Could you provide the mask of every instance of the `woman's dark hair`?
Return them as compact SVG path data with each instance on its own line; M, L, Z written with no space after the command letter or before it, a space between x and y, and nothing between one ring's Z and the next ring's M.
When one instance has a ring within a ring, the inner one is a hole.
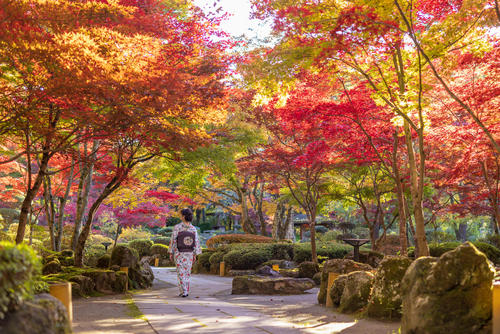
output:
M193 219L193 213L190 208L186 208L182 210L181 209L181 213L184 217L186 221L191 222Z

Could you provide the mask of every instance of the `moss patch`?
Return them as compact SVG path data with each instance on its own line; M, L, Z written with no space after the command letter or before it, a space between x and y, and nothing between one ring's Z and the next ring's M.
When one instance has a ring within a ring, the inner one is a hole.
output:
M128 316L138 319L140 319L147 322L148 320L135 303L133 299L131 294L126 294L124 298L125 298L127 305L127 312L126 312Z

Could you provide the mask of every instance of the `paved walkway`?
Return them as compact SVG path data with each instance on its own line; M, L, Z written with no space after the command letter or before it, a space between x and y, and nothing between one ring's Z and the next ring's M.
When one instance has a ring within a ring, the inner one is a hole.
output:
M152 290L145 290L127 297L108 296L75 301L75 311L74 332L80 334L115 333L131 333L136 334L197 333L210 334L214 333L255 334L269 333L276 334L284 333L289 334L301 333L320 334L332 333L353 334L390 334L398 332L399 323L381 322L365 319L355 319L351 316L337 313L316 304L317 289L311 289L308 294L291 296L268 296L230 295L232 278L209 275L192 275L191 292L188 298L178 297L175 268L153 268L156 279ZM115 310L103 320L99 318L100 312L102 318L106 312L106 303ZM93 313L93 323L89 325L86 314ZM136 319L129 316L136 305ZM128 314L128 318L122 314Z

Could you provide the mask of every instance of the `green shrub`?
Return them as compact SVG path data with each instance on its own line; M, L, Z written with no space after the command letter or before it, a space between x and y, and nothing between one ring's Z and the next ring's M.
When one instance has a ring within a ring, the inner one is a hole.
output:
M207 271L211 270L210 269L210 257L215 253L213 252L208 251L206 252L201 253L203 254L199 254L197 260L202 267Z
M165 259L169 258L169 247L163 244L155 244L151 246L150 250L150 254L154 256L154 255L158 255L160 259Z
M494 246L484 242L473 242L474 245L482 252L487 256L489 260L496 264L500 264L500 249Z
M317 243L317 250L318 260L321 256L324 260L325 258L329 259L344 258L345 255L352 251L352 246L345 245L339 243L330 242L326 243ZM310 243L298 243L294 245L294 253L293 260L298 263L312 260L311 247Z
M156 244L162 244L168 246L170 245L170 238L165 236L158 236L160 237L155 237L152 239L155 245Z
M131 248L136 250L139 254L140 258L150 255L150 249L153 244L152 240L146 239L137 239L129 242L128 245Z
M247 250L243 248L232 250L226 254L223 258L224 262L233 269L241 270L254 269L261 264L269 260L270 260L270 254L265 250Z
M0 319L4 318L6 313L16 308L23 300L28 299L32 296L34 289L34 282L33 277L39 273L41 266L40 262L32 248L24 244L16 245L10 242L0 242Z
M490 234L492 235L488 235L487 237L480 241L489 243L490 244L500 249L500 235L498 234Z
M293 258L294 252L294 248L292 243L272 243L274 244L270 244L258 245L263 247L264 248L270 247L271 257L271 259L284 260L292 260Z
M85 244L85 248L83 260L84 264L91 267L96 267L98 259L102 256L107 253L103 244L103 242L108 242L113 243L112 239L99 234L91 234L87 240Z
M322 243L328 242L332 242L337 240L337 237L342 233L336 230L330 230L323 234L318 236L317 238L318 242L324 242Z
M217 251L219 252L214 252L209 258L209 263L212 265L217 265L224 260L223 259L225 252Z
M96 267L99 268L105 269L109 267L110 265L111 256L108 254L106 254L98 258L97 262Z

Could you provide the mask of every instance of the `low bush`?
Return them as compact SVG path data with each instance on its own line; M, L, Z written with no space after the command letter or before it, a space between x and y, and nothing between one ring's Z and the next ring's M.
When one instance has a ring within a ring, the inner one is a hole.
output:
M292 260L294 255L294 247L292 243L273 243L268 245L266 244L262 246L267 247L265 248L270 247L271 257L272 259L281 260Z
M249 250L241 248L239 249L235 249L230 251L223 257L223 261L229 266L233 269L241 270L254 269L258 266L267 261L270 260L270 253L265 250L255 250L257 249Z
M101 243L106 242L113 243L112 239L102 235L98 234L91 234L87 240L85 247L84 255L83 260L84 264L91 267L95 267L97 264L97 260L102 256L107 253L103 244Z
M169 247L163 244L153 244L150 249L150 254L153 256L157 256L161 259L168 259L169 257Z
M32 248L24 244L16 245L11 242L4 241L0 243L0 319L4 318L6 313L14 309L21 304L23 300L31 298L34 290L34 276L38 274L41 268L41 264Z
M345 245L339 243L329 242L327 243L317 243L317 251L318 259L322 258L323 259L337 259L344 258L345 255L352 251L352 246ZM312 259L311 247L310 243L298 243L294 245L294 253L293 260L298 263L306 261L311 261Z
M110 264L111 256L108 254L106 254L98 258L96 266L97 268L101 268L104 269L109 268Z
M218 252L214 252L209 258L209 263L212 265L217 265L224 260L223 259L225 252L219 251Z
M141 228L128 228L128 227L123 229L120 235L119 242L129 242L133 240L144 239L151 239L152 235L151 232L145 229Z
M342 233L341 232L336 230L330 230L323 234L318 236L317 238L318 242L329 242L336 241L338 236Z
M170 245L170 238L168 237L162 236L158 236L160 237L156 237L152 238L152 240L154 243L155 244L162 244L168 246Z
M211 270L210 269L210 257L215 253L213 252L207 251L200 254L199 253L197 260L202 267L207 271Z
M241 243L272 243L275 241L272 238L258 235L246 234L220 234L222 235L217 235L211 238L206 241L206 246L210 249L214 249L219 247L222 245Z
M129 242L128 245L131 248L136 250L139 254L140 258L151 255L150 253L150 249L153 244L152 240L146 239L137 239Z

